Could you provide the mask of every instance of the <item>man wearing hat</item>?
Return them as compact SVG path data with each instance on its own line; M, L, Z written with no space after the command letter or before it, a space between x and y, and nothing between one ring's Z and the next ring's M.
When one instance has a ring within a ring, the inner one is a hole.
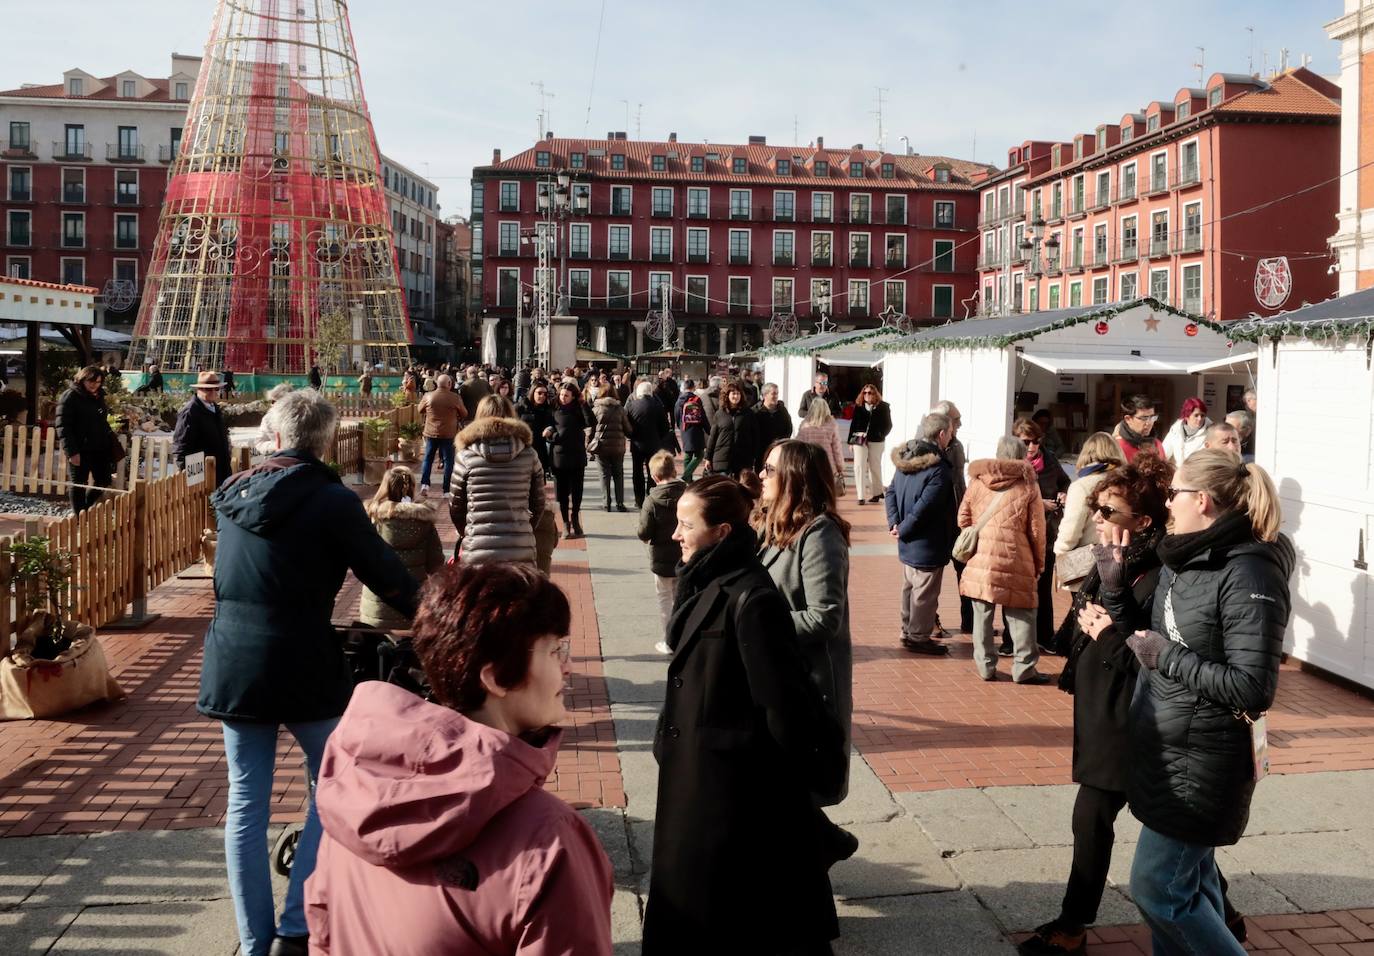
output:
M203 451L207 459L215 459L216 488L230 476L231 458L228 429L218 404L223 382L218 373L211 371L203 371L198 374L194 397L179 410L173 436L173 452L178 466L184 468L186 456Z

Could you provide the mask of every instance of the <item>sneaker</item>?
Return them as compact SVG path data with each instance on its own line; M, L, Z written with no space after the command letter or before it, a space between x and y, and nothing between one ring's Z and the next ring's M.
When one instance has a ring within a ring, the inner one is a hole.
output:
M418 497L423 499L428 497L429 493L429 486L425 485L421 485L418 492Z
M1018 945L1017 950L1021 956L1066 956L1066 954L1078 954L1086 952L1086 932L1084 928L1066 923L1056 919L1037 928L1033 935Z
M673 655L673 650L666 642L660 641L655 644L654 648L658 653L666 655Z

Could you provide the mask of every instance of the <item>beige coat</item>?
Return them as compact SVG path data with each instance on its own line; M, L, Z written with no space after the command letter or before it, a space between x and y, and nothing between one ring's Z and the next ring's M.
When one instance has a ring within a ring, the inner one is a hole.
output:
M428 575L444 567L445 559L435 523L436 515L434 508L423 502L384 502L375 509L370 509L373 522L383 540L390 545L415 580L423 583ZM409 628L411 622L382 601L376 594L365 588L360 601L359 620L371 626L393 629Z
M961 528L971 527L986 509L996 504L998 509L980 532L977 550L965 568L960 585L961 594L970 598L1008 607L1032 609L1038 607L1037 581L1044 569L1046 549L1045 513L1034 470L1029 462L997 459L983 459L970 463L968 490L960 506L958 523ZM1006 500L1001 500L997 492L1005 491Z
M824 449L830 459L833 470L836 475L844 475L844 452L840 442L837 424L832 421L829 425L821 426L803 423L799 426L796 437L800 440L816 445Z
M1089 498L1106 476L1108 469L1076 479L1070 486L1067 492L1064 513L1052 551L1058 556L1080 547L1098 542L1092 511L1088 507Z
M457 435L460 421L466 418L468 413L460 396L450 389L437 389L426 393L420 402L419 409L424 418L424 437L429 438L452 439Z

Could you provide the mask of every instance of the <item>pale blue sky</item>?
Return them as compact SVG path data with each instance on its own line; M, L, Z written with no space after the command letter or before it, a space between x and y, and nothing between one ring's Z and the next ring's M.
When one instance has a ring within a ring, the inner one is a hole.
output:
M551 128L559 135L595 135L626 128L633 137L639 103L643 137L739 142L756 133L779 145L812 142L820 134L833 146L876 143L877 87L883 87L887 148L898 151L905 134L915 150L1002 164L1007 147L1028 138L1068 138L1197 82L1198 46L1205 47L1205 71L1246 72L1253 45L1253 70L1276 65L1283 46L1295 66L1306 53L1319 73L1335 76L1338 52L1322 25L1342 12L1341 0L1157 0L1149 4L1073 0L1036 2L925 0L880 5L749 0L606 0L594 89L591 71L602 1L477 3L446 0L353 0L350 14L381 150L436 180L445 214L467 213L470 169L489 160L494 146L508 156L531 145L538 132L536 79L549 89ZM215 0L62 0L46 4L23 4L23 16L5 16L10 42L0 69L0 88L57 81L73 65L104 76L126 69L166 76L169 52L201 53ZM21 2L0 0L0 12Z

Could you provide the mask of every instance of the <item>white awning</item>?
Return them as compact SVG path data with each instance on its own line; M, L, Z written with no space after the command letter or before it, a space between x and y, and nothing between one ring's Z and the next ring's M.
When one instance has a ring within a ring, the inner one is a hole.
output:
M885 356L870 349L843 349L818 353L815 357L816 362L835 367L871 368L880 365Z
M1221 369L1233 365L1243 365L1254 361L1259 353L1253 348L1237 348L1229 355L1223 358L1215 359L1195 364L1189 367L1188 372L1195 374Z
M1056 374L1190 374L1197 363L1196 357L1156 357L1126 354L1106 354L1060 353L1027 349L1016 354L1024 360Z

